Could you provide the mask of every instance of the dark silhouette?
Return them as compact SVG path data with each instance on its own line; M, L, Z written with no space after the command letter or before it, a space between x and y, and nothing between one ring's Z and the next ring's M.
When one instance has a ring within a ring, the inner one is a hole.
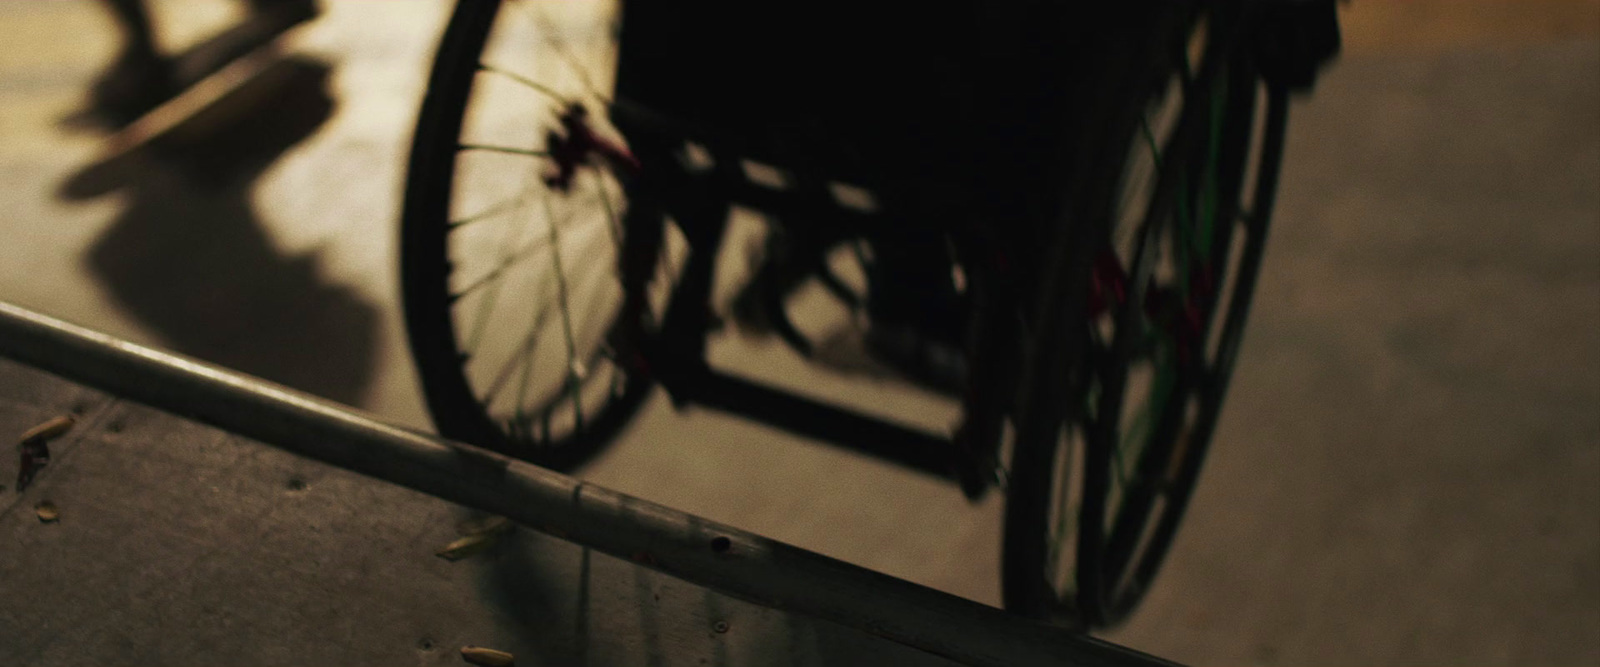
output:
M91 87L89 105L78 121L115 127L126 125L172 97L194 82L294 26L314 18L318 12L315 0L248 0L250 15L243 22L180 54L164 54L157 47L154 29L144 0L104 0L120 30L122 44L116 59Z
M346 403L358 403L365 393L376 359L377 309L347 287L330 284L322 274L316 255L286 256L275 249L251 203L252 186L259 175L287 149L312 135L330 116L335 104L326 91L329 66L312 60L293 58L278 64L268 90L250 97L271 100L208 119L199 130L160 137L140 148L88 166L63 183L59 196L69 200L83 200L119 191L128 201L125 209L87 253L84 263L112 300L178 351Z

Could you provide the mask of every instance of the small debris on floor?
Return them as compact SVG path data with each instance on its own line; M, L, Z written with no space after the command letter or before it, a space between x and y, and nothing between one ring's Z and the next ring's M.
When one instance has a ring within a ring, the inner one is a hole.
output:
M471 664L486 667L511 667L514 663L514 657L511 653L487 648L468 645L461 648L462 659Z
M58 521L60 517L60 512L54 503L47 500L42 501L35 505L35 514L42 523L54 523Z
M50 457L48 442L67 432L75 423L75 419L69 415L64 415L45 422L30 429L22 435L19 446L20 456L17 485L19 493L23 492L33 480L41 468L48 464Z
M495 545L503 535L511 531L515 525L503 517L487 517L487 518L462 523L457 529L465 535L452 542L435 554L452 562L464 559L482 552Z
M42 423L30 429L22 435L21 440L24 444L31 440L39 440L46 441L54 439L67 432L75 423L75 418L70 415L64 415Z

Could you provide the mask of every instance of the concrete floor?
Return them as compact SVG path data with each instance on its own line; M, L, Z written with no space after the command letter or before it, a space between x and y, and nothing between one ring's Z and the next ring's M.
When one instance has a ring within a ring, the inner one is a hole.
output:
M1600 2L1472 2L1356 3L1346 18L1349 52L1292 116L1288 165L1257 307L1212 460L1164 573L1139 615L1108 638L1166 657L1201 664L1600 664L1600 276ZM333 105L270 146L258 147L244 173L205 185L160 162L107 175L95 171L99 138L58 129L112 49L110 26L92 2L0 3L0 210L5 211L6 241L0 244L0 298L136 341L178 350L359 406L400 424L427 426L397 318L394 242L404 152L446 2L375 3L327 1L327 13L303 35L302 49L332 62ZM632 430L582 475L605 485L976 600L998 603L999 502L968 505L956 491L905 472L713 413L676 414L658 397ZM231 3L156 2L170 44L183 44L228 20ZM719 359L756 373L812 372L760 346L729 342ZM847 394L879 391L873 382L832 380Z
M0 360L0 432L20 432L58 414L75 414L78 423L50 445L51 461L24 493L0 493L0 583L8 601L0 606L0 663L41 667L80 665L461 665L460 646L479 645L511 653L522 667L585 665L731 666L779 664L801 667L904 665L954 667L955 662L857 630L735 599L622 559L526 529L503 533L481 553L453 562L434 555L484 515L430 496L331 466L72 383L6 359ZM0 479L16 479L16 457L0 457ZM43 501L57 508L57 520L42 523L34 508Z

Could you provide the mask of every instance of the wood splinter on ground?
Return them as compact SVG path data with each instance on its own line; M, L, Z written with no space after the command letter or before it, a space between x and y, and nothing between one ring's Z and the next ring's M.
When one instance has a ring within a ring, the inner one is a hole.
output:
M34 440L48 441L60 436L70 429L75 423L75 417L68 415L64 415L42 423L30 429L21 436L21 443L27 443Z
M468 645L461 648L461 655L466 662L484 667L512 667L514 663L514 656L510 653L488 648Z
M452 562L460 560L482 552L495 545L502 536L512 530L516 526L504 517L487 517L487 518L466 522L458 526L458 531L464 535L438 551L436 555Z

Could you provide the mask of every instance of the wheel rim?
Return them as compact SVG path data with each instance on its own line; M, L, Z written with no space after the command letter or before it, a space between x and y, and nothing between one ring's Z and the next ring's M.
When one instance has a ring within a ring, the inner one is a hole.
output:
M650 383L632 362L634 350L618 350L617 322L643 319L665 307L668 280L654 281L650 300L625 300L618 270L628 211L628 157L622 139L605 118L615 65L617 5L605 3L536 3L509 1L487 14L481 48L460 57L452 76L470 77L461 96L459 131L424 148L422 124L430 121L426 104L413 157L413 179L432 183L408 183L407 276L408 322L431 410L442 433L547 465L571 467L614 432L640 402ZM430 187L443 201L427 220L413 211L412 198ZM431 172L418 170L426 149L440 165ZM429 94L434 95L445 64L441 62ZM414 291L431 291L433 299L413 298ZM416 265L429 263L432 271L415 271ZM427 226L434 230L420 235L412 229Z
M1120 232L1094 272L1095 293L1086 362L1090 371L1078 420L1063 427L1057 446L1046 525L1045 573L1061 614L1099 627L1120 622L1142 597L1174 535L1214 427L1253 283L1265 226L1240 222L1236 193L1255 189L1260 210L1261 191L1275 187L1276 166L1271 128L1254 126L1259 90L1245 57L1226 57L1218 25L1201 26L1202 44L1191 44L1190 55L1205 54L1199 68L1179 67L1163 104L1148 114L1125 179ZM1175 106L1169 101L1184 90L1202 90L1190 107ZM1190 141L1178 136L1187 122L1202 130ZM1199 165L1195 168L1161 170L1163 160ZM1149 180L1140 182L1140 156Z

